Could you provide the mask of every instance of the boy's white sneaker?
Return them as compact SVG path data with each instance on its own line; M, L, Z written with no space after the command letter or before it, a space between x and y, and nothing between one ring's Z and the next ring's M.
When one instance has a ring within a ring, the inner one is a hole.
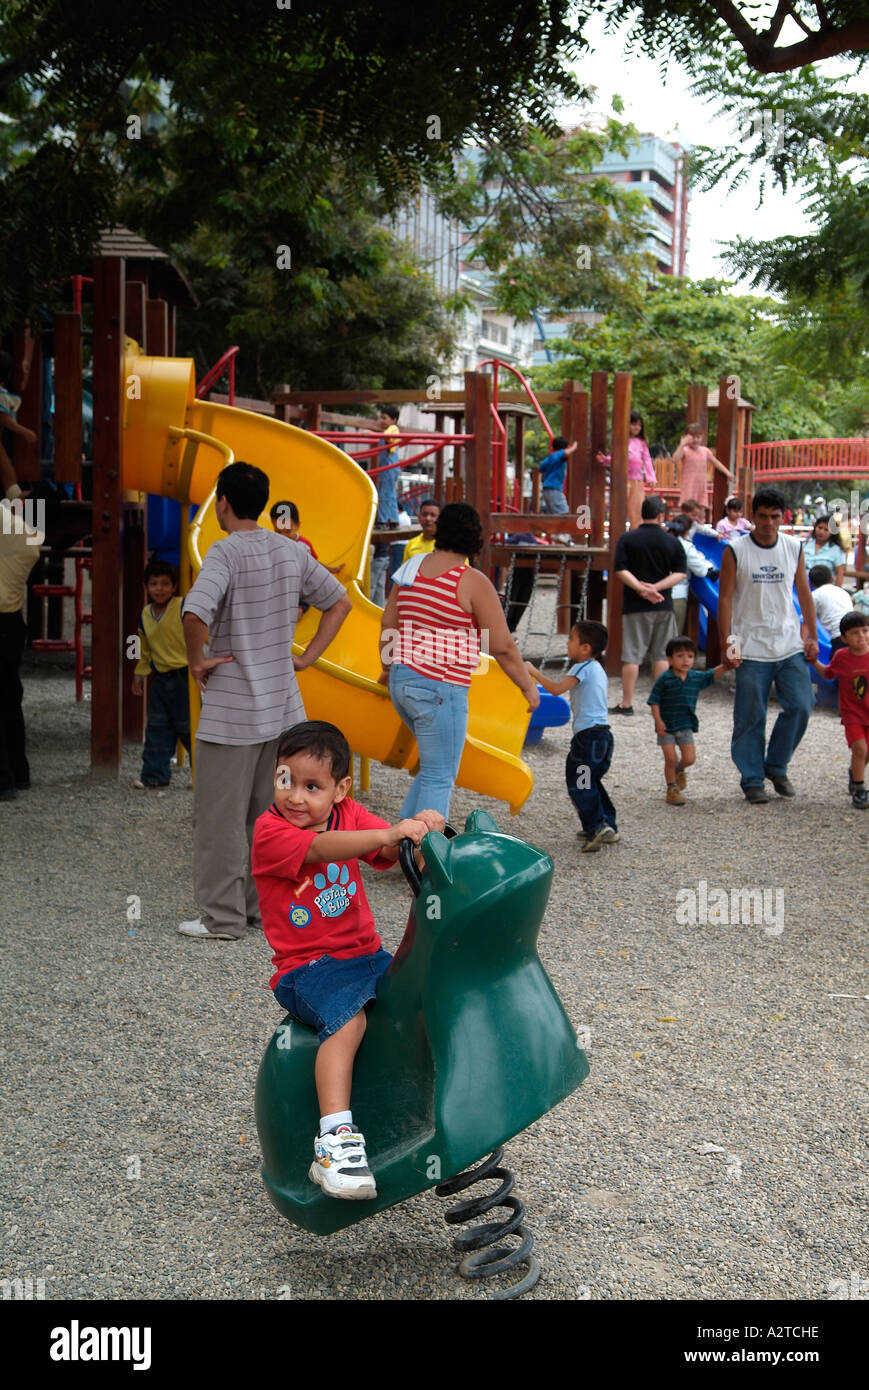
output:
M374 1177L368 1167L364 1136L357 1130L347 1125L341 1126L314 1140L315 1160L309 1172L310 1180L320 1185L326 1194L338 1198L362 1200L373 1199L377 1195Z

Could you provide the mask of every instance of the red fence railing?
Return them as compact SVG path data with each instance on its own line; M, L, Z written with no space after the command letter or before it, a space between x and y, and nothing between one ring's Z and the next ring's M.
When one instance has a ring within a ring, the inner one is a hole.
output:
M869 438L858 438L788 440L751 444L744 448L744 463L753 468L756 480L784 477L820 478L826 476L869 477Z

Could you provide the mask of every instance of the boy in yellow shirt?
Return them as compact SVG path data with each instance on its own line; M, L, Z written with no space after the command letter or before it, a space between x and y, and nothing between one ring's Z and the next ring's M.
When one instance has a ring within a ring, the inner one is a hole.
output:
M144 580L149 601L142 612L138 632L140 653L133 677L132 691L135 696L143 693L143 677L151 676L141 778L133 782L137 789L166 788L170 781L170 761L177 742L181 742L190 756L191 746L187 654L181 619L182 600L176 595L177 577L174 567L166 562L151 560L145 569Z
M418 510L418 519L422 529L421 534L412 538L405 546L402 563L406 561L416 554L423 554L430 553L434 548L437 523L440 512L440 505L434 498L426 498L420 502Z

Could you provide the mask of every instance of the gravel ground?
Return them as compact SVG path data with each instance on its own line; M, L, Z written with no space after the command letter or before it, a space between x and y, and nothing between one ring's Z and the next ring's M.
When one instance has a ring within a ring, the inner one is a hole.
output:
M615 759L607 782L619 813L621 844L581 856L562 776L569 729L555 730L527 754L537 779L533 797L514 822L497 803L487 803L502 827L550 850L557 869L539 952L574 1024L590 1031L591 1074L580 1090L507 1146L544 1269L535 1299L824 1299L848 1296L869 1273L864 1244L865 1109L859 1071L864 1060L866 1002L829 996L869 994L859 933L866 920L869 824L845 797L846 749L836 714L817 710L792 768L799 799L748 807L728 755L732 694L718 687L701 699L698 756L684 809L665 806L660 759L646 715L617 722ZM3 1084L14 1120L2 1137L2 1277L44 1279L48 1299L474 1299L490 1294L457 1278L441 1199L427 1193L332 1238L313 1237L278 1218L262 1186L252 1102L257 1065L279 1013L267 988L269 953L263 938L204 944L178 938L174 925L192 912L189 772L182 769L165 795L134 792L138 750L127 749L120 782L92 781L88 773L89 704L75 705L70 670L61 663L28 668L24 676L34 789L0 808L5 958ZM783 931L753 925L679 924L677 893L707 886L782 890ZM368 876L368 892L387 947L395 949L406 916L407 892L400 873ZM375 765L367 805L393 818L406 785L404 775ZM451 817L457 825L479 801L460 790ZM641 710L649 686L642 676L635 705Z

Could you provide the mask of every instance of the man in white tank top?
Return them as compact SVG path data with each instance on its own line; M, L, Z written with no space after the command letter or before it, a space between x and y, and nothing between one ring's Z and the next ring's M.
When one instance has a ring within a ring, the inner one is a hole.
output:
M747 801L756 805L770 800L763 783L769 778L780 797L796 795L787 775L789 762L805 732L814 701L808 662L815 659L818 651L816 617L799 540L779 533L786 503L783 493L772 487L762 487L755 493L752 506L756 530L727 545L721 563L718 621L723 664L736 672L731 755L741 774L741 785ZM768 699L774 682L781 709L766 747L766 721ZM802 622L794 607L792 591L795 584L803 617Z

